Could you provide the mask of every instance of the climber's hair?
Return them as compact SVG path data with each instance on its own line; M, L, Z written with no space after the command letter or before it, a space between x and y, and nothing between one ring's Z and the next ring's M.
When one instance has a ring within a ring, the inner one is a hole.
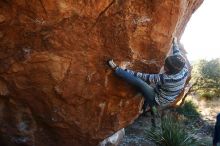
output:
M178 73L184 68L185 64L185 60L183 56L181 55L171 55L173 56L169 56L165 59L165 63L164 66L168 69L169 73L173 74L177 74Z

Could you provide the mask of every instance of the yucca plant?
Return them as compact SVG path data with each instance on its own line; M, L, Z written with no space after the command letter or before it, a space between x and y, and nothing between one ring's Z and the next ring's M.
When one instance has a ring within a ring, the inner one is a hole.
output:
M170 116L166 117L161 120L161 125L155 128L151 128L150 130L146 130L146 138L154 143L159 146L198 146L196 139L194 138L192 134L188 133L181 124L181 123Z

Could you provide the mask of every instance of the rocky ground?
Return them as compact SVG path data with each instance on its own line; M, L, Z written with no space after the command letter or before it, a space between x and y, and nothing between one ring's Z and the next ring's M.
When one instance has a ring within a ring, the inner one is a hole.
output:
M141 116L131 125L126 128L125 129L125 136L120 145L118 146L153 146L155 145L151 142L147 140L146 141L145 134L145 129L151 127L151 118L149 117L145 117Z

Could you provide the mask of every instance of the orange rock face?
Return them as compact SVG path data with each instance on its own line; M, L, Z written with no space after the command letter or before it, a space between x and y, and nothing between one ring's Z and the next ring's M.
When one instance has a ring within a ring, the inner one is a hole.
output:
M176 35L180 37L190 16L202 2L202 0L114 0L1 0L0 3L0 146L16 146L20 145L31 146L72 146L97 145L97 143L132 122L138 115L143 102L141 96L135 96L137 92L130 86L120 79L114 76L113 73L106 64L106 60L113 57L117 63L139 71L154 73L158 72L163 64L164 58L171 45L172 35Z

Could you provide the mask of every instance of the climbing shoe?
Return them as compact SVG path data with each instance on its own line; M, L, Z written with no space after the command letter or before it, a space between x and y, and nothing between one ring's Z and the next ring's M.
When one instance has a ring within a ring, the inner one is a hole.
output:
M151 109L154 115L156 115L158 112L156 106L152 106Z
M107 61L108 65L113 69L116 69L117 65L114 63L113 59Z

